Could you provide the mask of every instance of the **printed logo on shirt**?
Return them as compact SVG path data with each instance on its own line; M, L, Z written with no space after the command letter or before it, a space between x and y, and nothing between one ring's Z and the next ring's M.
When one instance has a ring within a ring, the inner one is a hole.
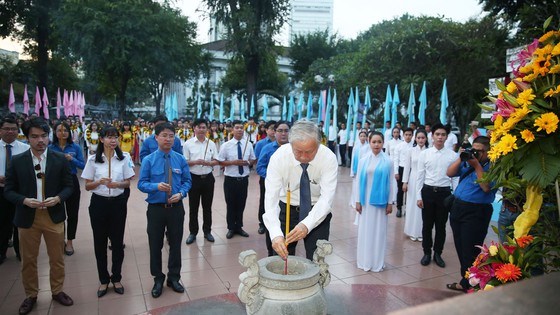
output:
M172 169L172 172L177 174L181 174L181 172L182 174L181 169Z

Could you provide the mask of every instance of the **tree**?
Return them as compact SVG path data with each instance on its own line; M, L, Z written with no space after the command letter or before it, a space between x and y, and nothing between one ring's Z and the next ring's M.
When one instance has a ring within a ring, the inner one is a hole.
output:
M336 35L329 35L327 30L302 35L296 35L291 42L289 53L292 60L292 65L294 74L293 77L296 82L302 80L303 76L307 71L310 65L317 59L327 59L337 54L337 40Z
M204 2L209 9L211 16L224 25L227 30L227 37L229 44L228 49L233 52L243 61L246 74L246 85L247 93L249 98L257 93L261 66L265 55L274 55L274 43L273 36L278 34L284 24L287 20L289 15L289 0L272 0L266 1L244 0L204 0Z
M151 0L126 0L114 1L92 0L67 0L62 6L57 22L60 36L69 48L63 52L79 61L89 76L97 79L105 89L107 95L117 95L119 106L119 117L123 117L126 107L127 90L129 83L146 84L151 88L158 113L161 100L161 94L164 83L170 80L185 80L199 61L200 49L194 45L195 25L180 15L179 11L171 8L166 1L162 4Z

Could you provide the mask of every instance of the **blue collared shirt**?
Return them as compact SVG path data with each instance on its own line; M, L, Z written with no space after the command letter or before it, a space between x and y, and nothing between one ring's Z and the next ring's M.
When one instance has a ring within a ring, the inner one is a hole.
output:
M464 201L473 203L490 204L495 200L496 189L491 189L489 193L484 192L480 186L477 182L477 176L475 171L474 171L461 180L454 193L455 197L459 198L459 199ZM466 173L469 170L470 166L467 162L461 164L458 175L459 176ZM483 167L484 172L488 171L491 163L487 163ZM491 183L490 187L494 187L494 183Z
M151 135L151 136L144 140L144 141L141 148L140 155L140 161L143 162L144 158L148 156L150 154L158 150L158 144L155 138L155 135ZM182 155L182 147L180 139L176 136L175 135L172 150Z
M82 169L85 167L85 163L84 158L81 147L75 143L67 143L63 150L58 145L54 144L49 144L49 149L53 149L51 150L65 154L69 154L72 155L72 159L70 163L71 174L77 174L77 168Z
M269 144L273 142L274 141L271 141L269 137L267 137L261 140L256 143L254 152L257 159L260 159L260 153L261 153L263 148Z
M149 203L167 203L168 193L158 190L158 184L162 182L167 183L165 168L165 153L159 149L146 157L142 162L139 179L137 187L141 191L148 194L146 201ZM172 190L171 195L180 192L184 199L192 185L191 177L187 161L183 155L172 150L169 152L170 158L170 164L172 171Z
M279 147L280 146L277 141L274 141L263 147L257 163L257 167L256 170L259 176L263 177L261 178L266 178L267 169L270 159L270 158L276 151Z

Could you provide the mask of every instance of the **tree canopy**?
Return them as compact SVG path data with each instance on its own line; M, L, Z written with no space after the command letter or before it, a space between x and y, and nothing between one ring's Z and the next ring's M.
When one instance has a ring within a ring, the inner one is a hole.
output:
M328 31L324 30L304 35L295 35L291 42L289 53L292 60L293 72L293 77L296 82L301 80L311 64L317 59L327 59L337 54L337 45L338 41L336 35L329 35Z

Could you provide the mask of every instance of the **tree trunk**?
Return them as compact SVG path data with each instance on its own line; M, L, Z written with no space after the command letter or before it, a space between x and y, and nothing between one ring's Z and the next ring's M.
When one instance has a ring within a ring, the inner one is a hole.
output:
M253 95L256 101L257 98L257 87L258 89L257 83L259 71L260 61L260 56L256 55L253 55L246 57L247 85L247 102L245 112L248 112L247 109L250 105L250 100ZM257 107L255 112L258 112L258 105Z

